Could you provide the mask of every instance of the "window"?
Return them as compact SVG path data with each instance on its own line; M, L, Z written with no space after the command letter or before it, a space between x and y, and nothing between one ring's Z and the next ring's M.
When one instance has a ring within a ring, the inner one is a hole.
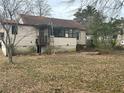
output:
M51 37L49 36L53 35L52 30L49 26L48 31L48 36Z
M1 41L4 37L4 33L0 33L0 39Z
M46 34L44 37L44 42L47 42L48 40L48 38Z
M69 38L77 38L78 41L79 39L79 31L75 30L69 30L65 32L68 33Z
M65 33L64 29L60 28L54 28L54 36L57 37L65 37Z
M18 30L18 26L17 25L13 25L12 28L12 34L15 34L13 35L17 34Z
M69 30L68 35L71 39L73 36L73 30L71 30L73 29Z
M113 35L113 39L117 39L117 35Z
M79 40L79 34L81 33L77 32L77 40Z
M68 38L69 36L69 32L66 28L65 30L65 37Z
M73 38L77 38L78 41L79 39L79 32L77 31L73 31Z

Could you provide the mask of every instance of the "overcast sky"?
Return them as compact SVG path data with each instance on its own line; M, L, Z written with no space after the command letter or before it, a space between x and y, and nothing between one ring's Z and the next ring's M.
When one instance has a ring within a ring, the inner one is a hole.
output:
M48 0L48 2L50 5L52 9L51 16L51 17L65 19L72 19L74 18L73 14L77 11L75 10L80 7L80 0L76 0L76 1L73 5L69 5L62 2L63 1L65 0ZM124 17L124 9L122 9L121 13L119 15Z
M67 19L73 19L74 17L73 16L75 10L76 12L75 8L76 10L80 5L79 1L77 0L77 2L72 5L68 5L62 2L64 0L48 0L48 2L50 5L52 9L52 15L51 16L56 18Z

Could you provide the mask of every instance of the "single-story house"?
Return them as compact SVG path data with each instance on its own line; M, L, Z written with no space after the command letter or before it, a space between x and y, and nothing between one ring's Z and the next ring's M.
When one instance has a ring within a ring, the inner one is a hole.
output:
M119 46L123 46L124 48L124 34L118 34L117 37L116 45Z
M7 25L11 25L11 30L10 34L12 37L15 33L16 34L15 47L16 52L19 53L20 53L39 52L44 53L46 50L47 52L51 45L55 52L60 51L76 51L76 47L78 44L81 45L85 45L86 43L86 31L84 27L79 23L73 20L68 20L52 18L45 17L41 16L37 16L27 15L21 14L20 16L20 20L18 24L19 25L15 25L14 20L13 22L9 21L6 22L8 22ZM2 48L4 55L7 55L6 48L4 44L2 42ZM6 34L3 28L2 29L1 27L0 32L5 39L6 35Z

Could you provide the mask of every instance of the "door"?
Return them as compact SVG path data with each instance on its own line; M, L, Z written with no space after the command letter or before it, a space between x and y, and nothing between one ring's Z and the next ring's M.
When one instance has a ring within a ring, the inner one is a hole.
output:
M39 31L39 42L41 46L44 42L44 31Z

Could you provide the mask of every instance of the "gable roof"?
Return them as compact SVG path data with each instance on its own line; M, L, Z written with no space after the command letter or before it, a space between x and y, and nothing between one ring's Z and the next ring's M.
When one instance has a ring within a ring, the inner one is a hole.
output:
M55 27L61 27L70 28L84 30L86 29L79 23L73 20L66 20L62 19L50 18L42 16L37 16L27 15L21 14L20 16L23 22L23 24L32 25L53 25Z

